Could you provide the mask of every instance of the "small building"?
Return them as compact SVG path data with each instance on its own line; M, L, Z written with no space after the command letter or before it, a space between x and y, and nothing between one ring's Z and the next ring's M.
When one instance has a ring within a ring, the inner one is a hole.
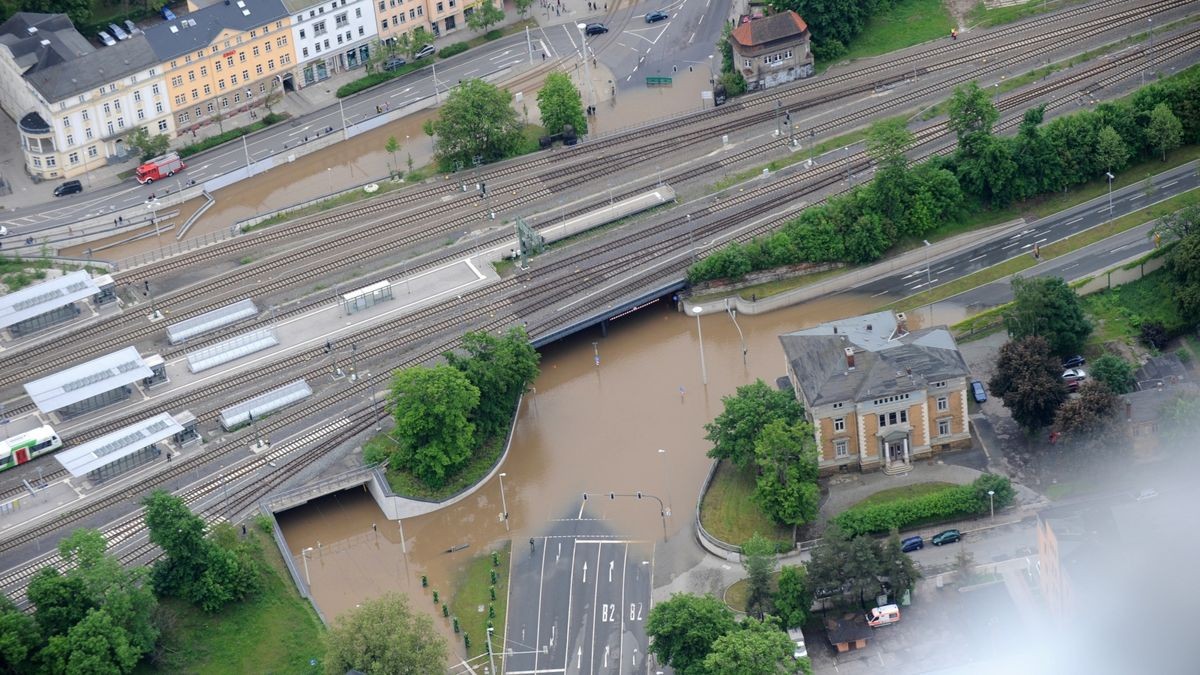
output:
M789 10L744 22L732 31L730 39L735 65L746 81L749 89L764 89L814 75L814 61L810 48L810 35L806 23L796 12Z
M830 644L840 653L866 648L867 640L872 634L871 629L860 615L855 614L840 618L825 618L825 625Z
M75 366L40 379L25 384L24 388L38 409L44 413L55 412L64 419L84 414L127 399L132 393L134 384L140 380L151 384L165 377L165 365L158 359L154 368L140 355L135 347L127 348Z
M970 445L967 394L969 371L949 330L945 326L909 331L905 314L887 311L839 320L780 336L795 393L814 429L822 474L853 467L863 470L881 469L889 474L911 471L913 460L947 449Z

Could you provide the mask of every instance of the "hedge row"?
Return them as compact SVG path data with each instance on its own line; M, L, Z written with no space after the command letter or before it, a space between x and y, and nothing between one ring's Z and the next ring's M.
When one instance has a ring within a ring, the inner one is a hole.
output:
M854 507L836 516L833 521L843 531L851 535L888 533L893 527L900 530L922 523L945 521L988 513L990 508L988 490L995 490L994 505L998 510L1012 503L1015 493L1008 478L993 474L983 474L971 484L951 487L944 490L916 497L896 500L884 503Z
M182 159L262 129L286 119L286 115L275 113L269 113L258 121L246 126L236 128L182 147L177 152Z
M456 42L445 47L438 51L437 56L443 59L463 53L469 49L469 44L466 42Z

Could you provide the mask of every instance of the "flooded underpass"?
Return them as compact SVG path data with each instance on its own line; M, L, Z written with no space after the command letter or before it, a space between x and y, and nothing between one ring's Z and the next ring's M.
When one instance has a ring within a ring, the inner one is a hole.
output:
M660 497L672 510L665 526L671 537L686 536L692 526L698 493L710 465L702 426L721 411L721 398L758 377L771 383L786 371L778 334L877 308L874 299L843 294L761 316L736 316L748 348L744 363L740 335L729 313L718 313L701 318L708 385L703 385L697 322L663 302L613 322L605 338L594 328L542 350L541 374L521 410L510 456L502 467L511 534L501 520L500 480L493 479L464 501L435 513L402 521L408 556L401 555L399 524L388 520L363 490L314 502L280 515L280 523L298 571L303 569L302 550L309 548L312 596L330 620L365 599L393 589L413 594L417 606L434 613L436 606L421 594L420 577L427 574L430 588L449 589L464 564L510 536L516 542L543 535L555 519L577 517L584 492L590 493L586 515L608 519L612 530L628 538L662 542L663 524L652 498L607 500L608 493L632 494L638 491ZM438 614L435 624L446 624Z

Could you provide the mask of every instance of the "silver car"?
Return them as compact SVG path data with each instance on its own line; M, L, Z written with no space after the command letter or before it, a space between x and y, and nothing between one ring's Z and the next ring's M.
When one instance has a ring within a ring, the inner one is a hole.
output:
M99 40L106 46L111 46L116 45L117 41L107 33L103 31L99 31L98 36Z
M124 31L121 27L114 23L110 23L108 26L110 32L117 40L122 41L129 39L130 35Z

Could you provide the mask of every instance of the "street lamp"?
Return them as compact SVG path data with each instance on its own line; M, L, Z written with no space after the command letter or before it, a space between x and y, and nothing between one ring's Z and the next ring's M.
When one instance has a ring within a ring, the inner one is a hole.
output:
M1115 177L1111 172L1106 172L1106 175L1108 183L1108 198L1109 222L1111 222L1113 215L1112 192L1112 184Z
M692 306L692 311L696 318L700 348L700 362L702 374L702 382L706 387L708 383L704 352L703 339L700 316L703 311L703 306Z
M931 271L930 256L929 252L931 245L927 240L923 240L924 246L927 277L926 291L931 290ZM932 306L933 302L929 302L929 325L933 326L933 313Z
M666 454L666 449L658 448L658 453L662 458L662 463L664 487L668 497L668 506L667 513L669 514L673 506L669 487Z
M590 65L587 52L586 33L587 24L578 22L577 27L580 33L581 39L581 57L584 63L585 77L588 89L589 97L589 107L595 107L595 95L590 72Z
M157 244L160 250L159 253L161 257L162 254L161 233L157 222L156 213L161 205L157 198L151 198L145 201L146 206L151 213L152 223L155 232Z
M994 498L995 490L988 490L989 502L991 515L991 519L994 520Z
M501 516L504 522L507 532L510 528L508 520L508 514L505 495L503 478L508 474L504 472L499 473L500 490L502 501L502 511Z
M694 234L692 226L691 214L685 214L686 219L688 236L689 242L689 246L693 263L696 261L696 251L694 241Z
M311 587L311 582L309 573L308 562L308 553L314 550L312 547L307 547L302 550L302 556L304 567L305 572L306 584Z
M739 334L742 350L744 366L747 365L747 359L748 351L742 330L736 319L736 308L732 306L728 298L725 299L725 304L727 312L730 316Z

